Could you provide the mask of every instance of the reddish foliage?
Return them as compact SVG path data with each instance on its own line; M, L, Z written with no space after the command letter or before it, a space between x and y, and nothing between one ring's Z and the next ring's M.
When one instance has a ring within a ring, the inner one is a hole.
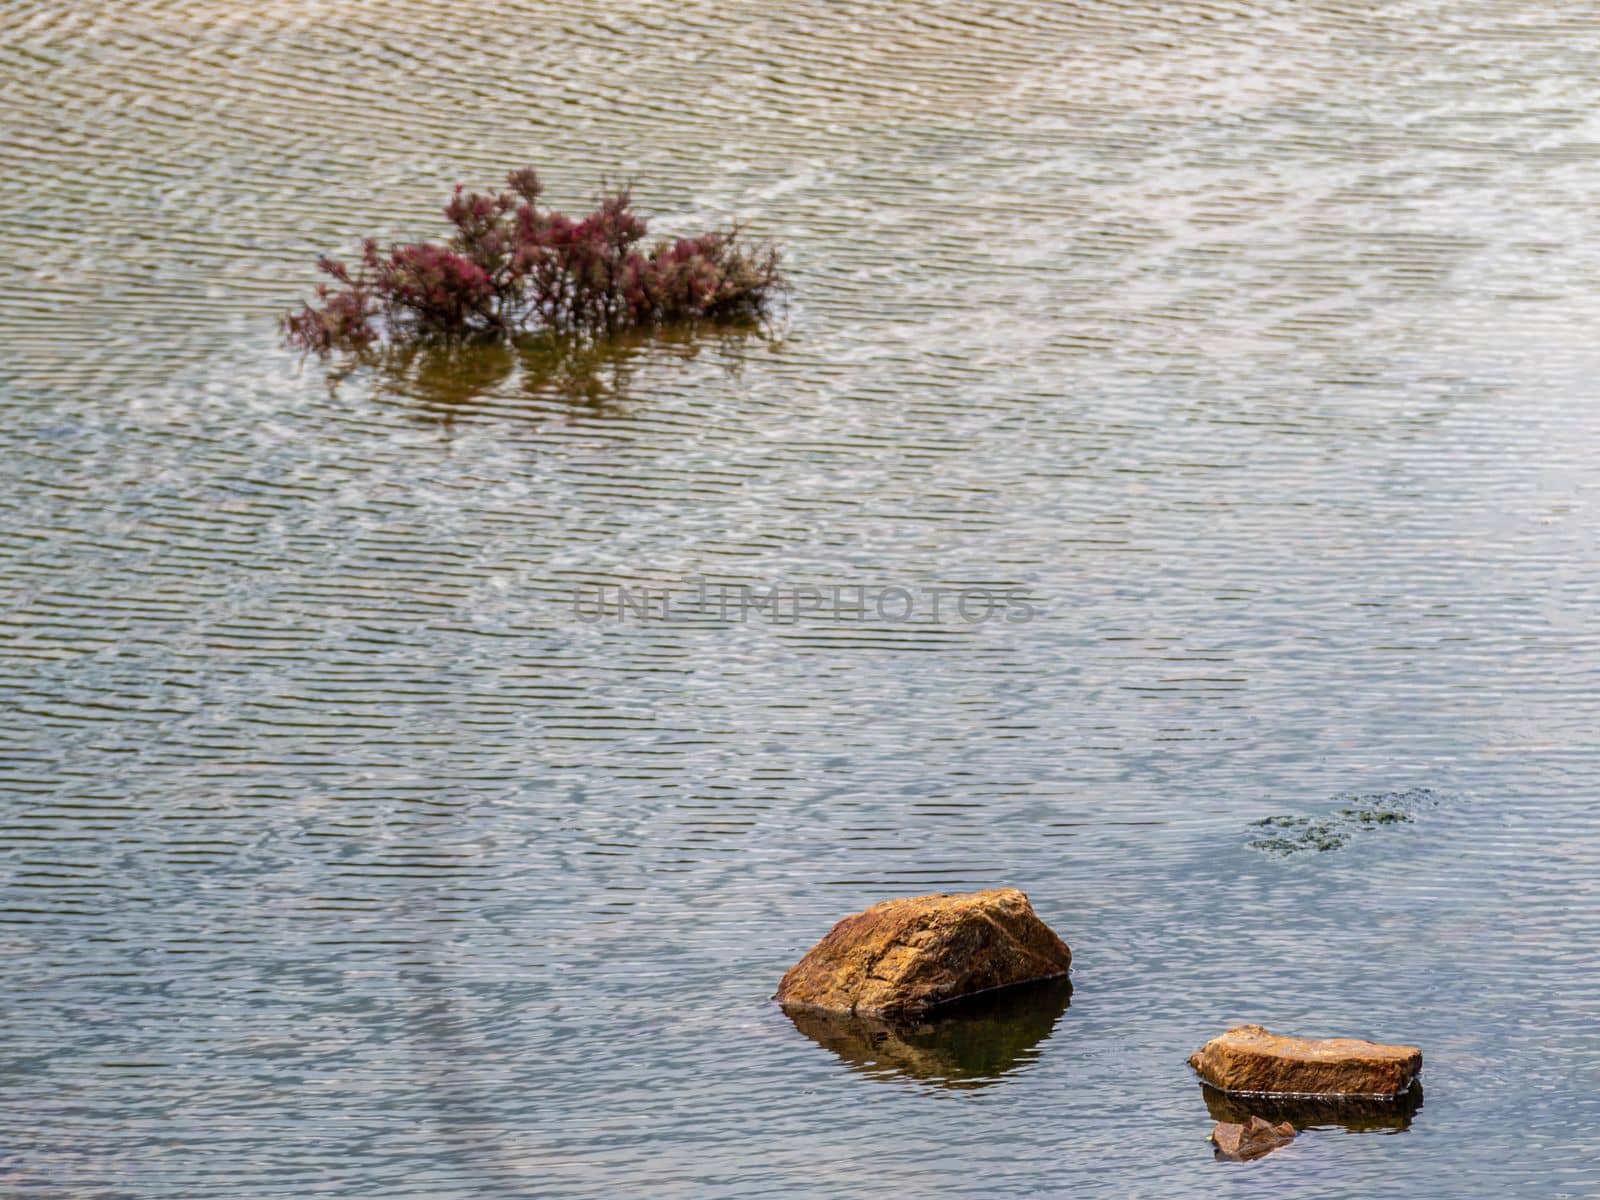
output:
M647 223L631 211L628 191L605 197L590 214L578 219L537 206L542 187L533 169L512 172L505 192L489 195L457 189L443 212L454 230L446 242L399 244L384 250L367 240L356 269L325 257L318 266L334 282L318 285L316 300L283 318L286 340L304 350L365 349L386 338L393 341L474 336L504 337L535 328L584 333L606 333L630 326L702 319L715 320L759 317L782 286L776 250L745 250L735 229L659 243L642 250Z

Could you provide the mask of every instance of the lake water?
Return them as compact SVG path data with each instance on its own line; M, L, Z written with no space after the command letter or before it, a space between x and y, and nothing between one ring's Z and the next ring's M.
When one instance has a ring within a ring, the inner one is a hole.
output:
M8 708L0 735L0 1088L9 1116L0 1180L8 1197L1600 1195L1600 205L1600 18L1584 7L1528 3L582 3L11 0L0 13L0 393L0 673ZM606 350L434 356L346 373L280 349L273 318L310 289L314 258L363 236L432 235L446 191L528 162L568 208L623 178L662 231L688 232L734 218L787 249L793 299L767 333L634 338ZM783 970L840 917L886 896L1015 884L1075 949L1073 985L946 1027L868 1036L789 1019L768 1000ZM1211 1109L1184 1057L1240 1022L1421 1045L1426 1103L1401 1115L1323 1114L1290 1148L1243 1167L1212 1161ZM601 584L677 592L903 587L918 612L605 614L578 603ZM987 621L926 611L931 589L969 587L1025 598ZM1250 845L1311 828L1350 834L1328 851ZM1342 808L1408 815L1362 825Z

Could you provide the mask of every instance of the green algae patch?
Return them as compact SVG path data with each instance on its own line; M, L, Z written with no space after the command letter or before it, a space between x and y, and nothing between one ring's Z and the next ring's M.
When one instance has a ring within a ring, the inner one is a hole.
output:
M1251 826L1264 832L1247 843L1250 848L1282 856L1338 850L1363 833L1380 827L1414 823L1418 813L1438 804L1438 794L1431 789L1419 788L1406 791L1339 796L1335 799L1344 805L1329 814L1317 815L1295 814L1270 816L1253 822Z

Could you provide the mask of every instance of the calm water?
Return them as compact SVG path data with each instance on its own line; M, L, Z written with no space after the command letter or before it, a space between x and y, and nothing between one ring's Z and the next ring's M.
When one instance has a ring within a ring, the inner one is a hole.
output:
M1600 14L1545 3L584 3L10 0L0 11L1 676L8 709L0 730L0 1089L9 1117L0 1173L6 1196L255 1197L1600 1195L1600 546ZM430 234L446 189L529 161L568 206L625 177L663 230L737 219L789 248L795 299L775 335L637 339L605 353L426 358L338 378L277 348L273 316L308 290L314 256L367 234ZM861 1034L790 1021L767 1000L781 972L840 916L887 895L1016 884L1075 948L1074 986L947 1028ZM1215 1163L1204 1140L1215 1108L1183 1061L1203 1039L1242 1021L1414 1042L1427 1054L1421 1110L1323 1120L1289 1149L1243 1168ZM991 586L1032 596L1034 621L578 620L573 595L598 583L684 588L696 576L727 585ZM1362 828L1331 852L1253 849L1266 816L1321 818L1414 788L1412 820Z

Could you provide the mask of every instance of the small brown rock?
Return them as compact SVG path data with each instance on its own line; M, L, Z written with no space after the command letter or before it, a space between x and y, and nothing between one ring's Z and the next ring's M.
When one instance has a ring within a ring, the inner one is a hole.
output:
M775 998L785 1005L847 1013L905 1016L920 1013L945 1002L990 989L1066 975L1071 961L1071 950L1035 914L1025 894L1011 887L967 894L926 896L885 901L842 920L782 978Z
M1392 1097L1406 1091L1422 1067L1422 1052L1416 1047L1379 1044L1357 1039L1307 1039L1275 1035L1258 1025L1243 1025L1209 1041L1189 1059L1190 1064L1209 1084L1229 1092L1316 1096L1336 1095Z
M1287 1122L1274 1125L1258 1116L1251 1116L1246 1123L1217 1123L1210 1136L1219 1153L1231 1159L1246 1160L1261 1156L1286 1144L1294 1139L1297 1130Z

